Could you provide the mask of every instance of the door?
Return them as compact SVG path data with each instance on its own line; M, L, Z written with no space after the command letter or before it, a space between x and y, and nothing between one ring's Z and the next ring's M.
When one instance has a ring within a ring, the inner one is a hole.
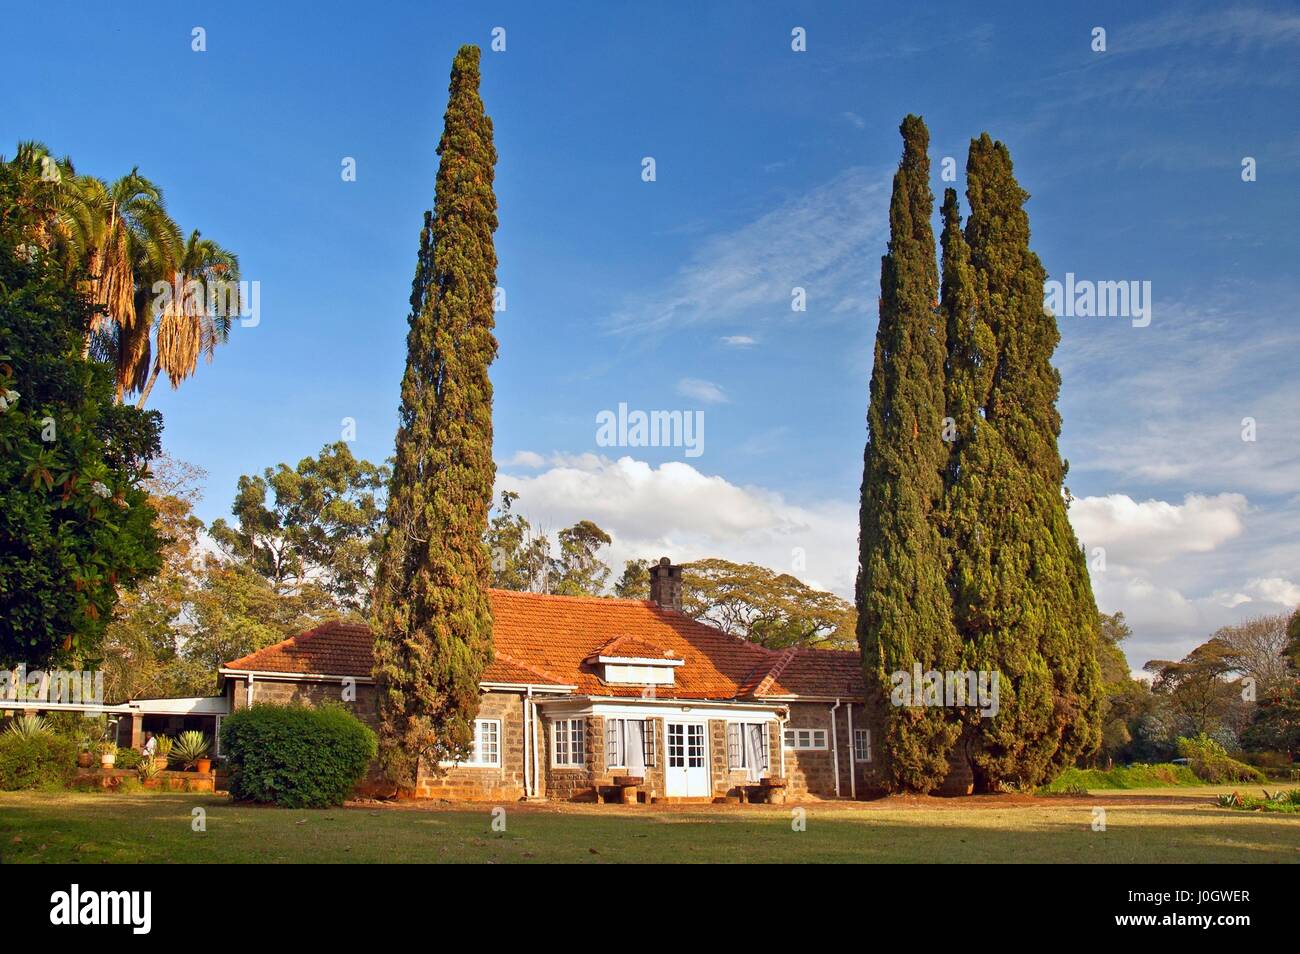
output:
M711 795L707 759L706 732L704 723L668 722L666 726L667 759L665 785L667 796L684 797L707 797Z

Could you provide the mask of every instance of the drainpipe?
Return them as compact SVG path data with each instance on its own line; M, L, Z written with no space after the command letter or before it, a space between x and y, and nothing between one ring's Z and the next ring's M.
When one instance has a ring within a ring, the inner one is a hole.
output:
M532 730L532 752L533 786L534 796L540 796L540 758L538 748L538 717L536 702L530 702L530 723ZM531 701L533 693L531 685L528 689L528 695Z
M525 695L522 701L523 733L523 787L525 799L529 797L531 780L530 771L530 750L529 696Z
M838 759L838 749L836 711L841 705L841 701L837 698L835 704L829 709L831 725L832 758L834 767L835 785L835 794L837 798L841 796L840 775L840 769Z
M852 702L850 702L847 709L850 777L851 797L856 801L856 752L852 714Z
M253 704L254 694L254 677L251 671L248 675L246 686L246 703L249 708L251 708Z
M780 761L780 774L783 779L786 778L786 766L784 737L785 727L789 719L789 709L782 710L782 714L778 719L779 739Z

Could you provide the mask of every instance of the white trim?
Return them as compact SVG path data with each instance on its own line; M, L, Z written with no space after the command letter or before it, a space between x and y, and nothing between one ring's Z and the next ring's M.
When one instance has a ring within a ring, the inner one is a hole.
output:
M870 728L859 728L854 729L853 750L855 763L862 764L868 764L871 760L870 756L871 754ZM858 758L857 733L863 733L866 739L866 748L867 758Z
M480 691L533 692L549 692L563 694L568 694L576 691L576 685L533 684L521 683L487 682L479 682Z
M647 666L657 666L676 667L684 665L684 660L672 657L642 657L620 656L602 656L595 657L597 662L605 664Z
M538 700L537 704L544 707L548 718L565 718L581 716L607 716L631 718L663 717L677 719L731 719L742 721L767 723L777 721L785 708L759 704L689 700L595 697L575 696L561 699Z
M829 744L827 734L828 730L824 728L787 726L784 730L782 743L783 747L792 751L829 751ZM797 745L799 732L810 733L809 739L810 744L806 746ZM790 745L785 740L785 734L796 733L795 740L796 744ZM817 732L821 734L822 744L811 744L816 737Z
M587 727L585 717L579 716L567 716L551 721L551 767L559 769L586 769L585 751ZM567 724L566 751L571 758L576 755L576 761L558 762L559 749L557 736L560 723ZM575 742L573 724L580 724L582 732L582 748L575 753L574 748Z
M455 763L456 767L487 768L500 769L503 764L503 720L498 718L475 718L474 726L473 756L468 760ZM479 760L480 750L480 725L491 722L496 728L496 746L497 754L496 761L483 761Z

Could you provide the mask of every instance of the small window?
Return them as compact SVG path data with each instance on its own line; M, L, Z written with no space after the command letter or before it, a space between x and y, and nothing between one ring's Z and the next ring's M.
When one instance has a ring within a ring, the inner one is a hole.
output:
M743 770L749 767L751 752L759 751L759 768L764 771L768 771L770 766L770 745L766 726L761 723L728 723L727 728L728 758L729 770Z
M479 719L475 722L473 750L470 760L461 764L488 766L497 766L501 764L500 748L501 720Z
M854 757L856 762L871 762L871 737L869 729L864 729L858 728L854 730Z
M827 750L827 731L823 729L787 728L784 735L784 744L787 749Z
M606 719L606 768L623 768L627 766L626 751L628 722L639 723L642 729L641 733L643 760L646 767L655 766L655 723L651 720Z
M585 729L585 719L558 719L553 725L553 765L559 767L581 767L585 764L584 753Z

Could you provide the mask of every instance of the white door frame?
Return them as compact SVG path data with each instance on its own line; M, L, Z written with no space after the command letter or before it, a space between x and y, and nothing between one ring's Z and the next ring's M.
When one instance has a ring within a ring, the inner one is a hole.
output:
M666 718L664 726L665 788L665 795L669 797L711 797L712 793L711 787L709 722L690 719ZM700 727L703 752L703 764L700 770L703 780L703 791L694 795L690 789L690 726ZM683 754L687 764L676 770L671 765L670 747L671 726L683 726ZM674 774L677 770L683 772L682 781L686 791L674 791Z

